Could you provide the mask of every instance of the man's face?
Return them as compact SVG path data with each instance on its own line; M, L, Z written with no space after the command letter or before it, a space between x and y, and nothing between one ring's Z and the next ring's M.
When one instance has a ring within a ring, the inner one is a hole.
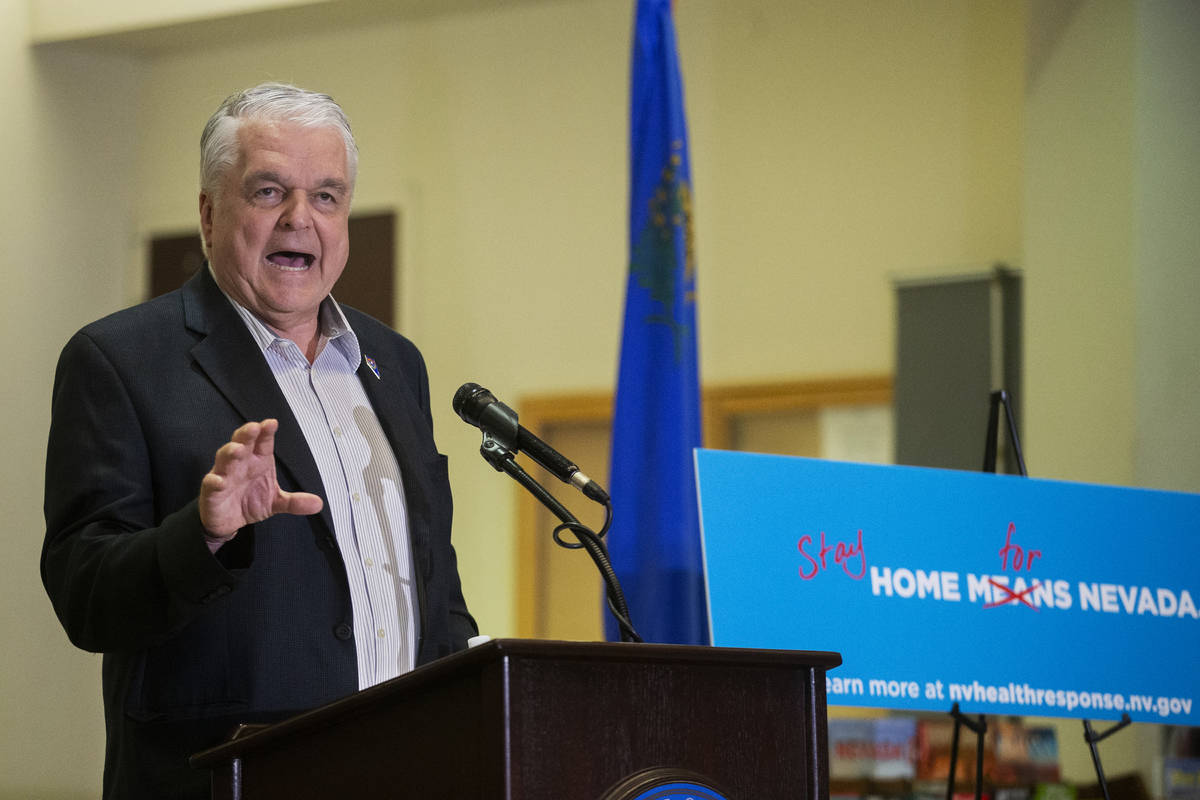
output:
M331 127L306 127L286 122L246 121L239 130L239 156L224 174L218 198L200 195L201 228L217 282L230 295L282 335L315 324L320 303L327 296L345 267L349 252L348 217L352 188L348 174L345 144L338 130Z

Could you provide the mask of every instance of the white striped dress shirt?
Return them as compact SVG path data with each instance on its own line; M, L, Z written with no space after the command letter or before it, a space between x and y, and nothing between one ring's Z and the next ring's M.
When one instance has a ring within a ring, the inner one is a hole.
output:
M329 296L320 307L321 345L311 366L295 342L277 335L244 307L230 299L260 348L301 428L320 473L350 588L360 690L389 679L413 668L418 631L412 560L403 485L395 456L355 372L362 360L358 340L337 303Z

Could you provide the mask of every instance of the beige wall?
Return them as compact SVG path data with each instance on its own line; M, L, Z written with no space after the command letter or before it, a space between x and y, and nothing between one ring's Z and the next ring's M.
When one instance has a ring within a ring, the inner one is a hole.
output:
M1144 3L1137 7L1135 74L1139 89L1135 102L1134 136L1135 140L1133 199L1135 237L1133 251L1137 282L1135 294L1137 363L1133 374L1137 437L1134 448L1135 473L1138 484L1190 491L1200 489L1200 414L1197 410L1200 393L1200 371L1197 367L1197 348L1200 336L1200 174L1200 3Z
M1029 393L1038 392L1036 404L1028 404L1029 468L1043 475L1128 484L1134 481L1134 331L1133 194L1134 10L1130 3L1080 3L1040 9L1040 15L1062 14L1053 21L1062 26L1031 71L1027 90L1025 261L1027 265L1026 364Z
M99 693L99 657L75 650L63 636L39 582L38 561L43 524L41 513L42 475L53 367L62 344L81 321L118 308L124 299L120 261L133 235L131 174L136 158L125 110L135 105L139 71L131 59L115 54L85 54L68 49L34 53L25 46L28 18L25 0L0 0L0 103L8 122L0 128L0 169L6 188L0 195L0 275L6 290L0 295L0 332L4 385L0 400L0 494L6 534L4 579L0 580L4 646L0 651L0 798L95 797L102 760L103 724Z
M152 0L124 0L120 2L100 3L83 0L29 0L29 35L33 41L41 43L73 40L91 36L176 24L258 9L270 9L274 14L289 13L290 7L314 4L314 0L173 0L169 3Z
M1195 392L1197 244L1190 230L1200 192L1196 177L1196 8L1193 3L830 0L826 2L686 0L676 10L691 129L699 265L702 373L709 383L890 372L893 358L892 278L1011 262L1027 277L1025 440L1031 471L1051 477L1200 489ZM84 48L23 46L32 25L25 0L0 0L3 99L17 121L2 133L5 174L16 179L2 198L5 360L3 494L14 537L6 599L4 675L0 797L93 796L101 753L97 658L73 652L53 620L36 575L47 398L56 351L78 325L140 297L146 237L195 226L196 144L204 118L226 92L267 78L329 90L350 112L363 153L357 207L397 209L402 217L400 329L419 343L429 361L440 446L450 457L457 504L456 534L469 599L485 633L512 634L514 489L477 457L478 434L453 417L448 402L459 383L478 380L517 408L522 394L612 386L625 270L626 117L631 3L612 0L456 2L454 14L390 12L376 25L329 16L323 25L288 26L286 14L251 16L264 33L219 37L204 25L94 38ZM50 16L61 2L33 4ZM136 19L142 3L120 3Z
M717 380L861 371L890 372L894 356L892 278L983 265L1020 255L1022 78L1024 19L1022 3L801 3L767 0L748 10L741 4L713 3L713 17L696 19L712 39L711 83L691 80L688 100L709 112L694 127L701 292L701 351L706 377ZM681 38L689 34L689 3L680 5Z

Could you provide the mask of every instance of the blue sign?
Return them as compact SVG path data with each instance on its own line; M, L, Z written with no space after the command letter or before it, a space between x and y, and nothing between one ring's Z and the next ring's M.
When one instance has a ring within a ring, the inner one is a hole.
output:
M1136 721L1200 726L1200 495L1110 487L957 471L862 465L788 457L696 450L696 458L712 639L719 646L838 651L844 665L826 676L829 704L946 712L957 701L964 712L1114 719L1127 712Z

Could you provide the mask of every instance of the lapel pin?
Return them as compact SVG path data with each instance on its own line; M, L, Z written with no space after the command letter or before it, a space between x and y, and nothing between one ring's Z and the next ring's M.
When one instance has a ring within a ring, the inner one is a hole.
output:
M366 365L371 371L377 379L381 379L380 372L376 363L370 356L364 354L363 358Z

